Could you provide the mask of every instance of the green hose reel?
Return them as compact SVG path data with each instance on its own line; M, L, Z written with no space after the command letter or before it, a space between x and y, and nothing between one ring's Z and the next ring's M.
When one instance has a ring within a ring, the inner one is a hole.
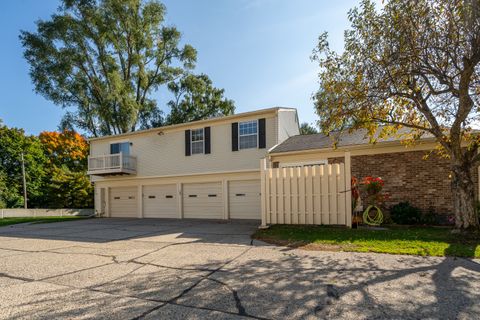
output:
M363 214L363 222L368 225L376 226L380 225L383 221L383 215L382 211L378 207L374 205L369 205ZM370 215L370 210L372 209L376 209L376 213L373 217L371 216Z

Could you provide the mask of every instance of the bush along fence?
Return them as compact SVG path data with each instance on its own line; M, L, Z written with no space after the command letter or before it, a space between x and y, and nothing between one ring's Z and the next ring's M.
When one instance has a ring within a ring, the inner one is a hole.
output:
M21 217L37 217L60 216L90 216L95 214L94 209L32 209L15 208L11 209L0 209L0 218Z

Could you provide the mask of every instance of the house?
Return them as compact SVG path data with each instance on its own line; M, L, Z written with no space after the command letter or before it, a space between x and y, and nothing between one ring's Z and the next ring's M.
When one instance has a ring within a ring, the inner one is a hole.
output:
M419 143L413 146L407 146L401 143L399 137L379 138L375 144L368 143L370 139L365 130L357 130L352 132L345 132L328 136L321 134L303 135L293 136L272 149L269 153L268 159L271 167L294 167L312 165L344 163L346 153L349 157L351 176L361 179L367 176L381 177L385 182L384 191L389 194L389 198L386 202L386 207L405 201L419 208L424 212L431 212L445 216L453 211L453 201L451 189L449 160L438 156L433 150L436 144L434 137L426 136L421 139ZM478 169L473 177L478 197L479 183ZM332 147L335 141L336 148Z
M300 135L296 108L271 108L251 112L111 136L90 139L89 173L95 185L95 209L98 214L111 217L235 219L262 219L262 225L279 223L351 225L351 177L380 176L385 182L384 191L391 195L385 206L407 201L426 212L432 212L445 216L452 211L453 200L450 188L450 172L448 160L434 155L435 139L427 136L414 146L404 146L398 138L377 139L376 144L371 144L365 131L359 130L326 136L322 134ZM475 171L475 183L477 192L479 175Z
M277 107L216 118L111 136L90 139L90 152L88 172L95 186L95 209L98 214L111 217L165 218L249 219L260 219L260 160L266 157L269 149L291 137L299 134L299 125L296 109Z

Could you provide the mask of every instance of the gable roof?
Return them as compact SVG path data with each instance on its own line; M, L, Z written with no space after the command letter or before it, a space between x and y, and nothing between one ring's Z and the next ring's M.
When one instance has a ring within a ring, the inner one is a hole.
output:
M128 136L146 133L162 131L192 126L201 125L208 123L213 123L221 121L238 119L239 118L270 113L277 112L281 110L288 110L297 112L297 108L283 107L274 107L270 108L262 109L257 110L234 114L226 116L222 116L210 118L189 122L152 128L148 129L134 131L121 134L101 136L99 137L94 137L87 139L89 142L106 139L123 137Z
M351 132L346 131L342 132L333 132L328 136L324 134L314 134L293 136L271 149L269 153L280 153L319 149L332 149L336 141L336 147L343 147L363 145L369 144L370 140L370 136L368 134L366 129L359 129ZM399 130L399 135L382 138L378 138L375 142L380 143L400 141L402 134L408 134L411 130L408 128L403 128ZM428 138L432 136L425 134L423 138Z

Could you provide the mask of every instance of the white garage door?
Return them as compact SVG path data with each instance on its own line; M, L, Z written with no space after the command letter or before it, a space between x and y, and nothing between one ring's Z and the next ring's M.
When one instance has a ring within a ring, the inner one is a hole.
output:
M261 219L261 205L260 184L260 180L247 180L243 181L229 181L229 214L231 219Z
M214 183L198 183L184 184L183 189L183 201L184 217L189 218L221 219L223 215L222 185L219 181Z
M110 217L137 217L137 187L116 187L110 189Z
M164 185L144 186L143 193L144 203L143 201L144 217L147 218L178 218L179 216L177 209L177 193L175 184L167 184L169 185Z

